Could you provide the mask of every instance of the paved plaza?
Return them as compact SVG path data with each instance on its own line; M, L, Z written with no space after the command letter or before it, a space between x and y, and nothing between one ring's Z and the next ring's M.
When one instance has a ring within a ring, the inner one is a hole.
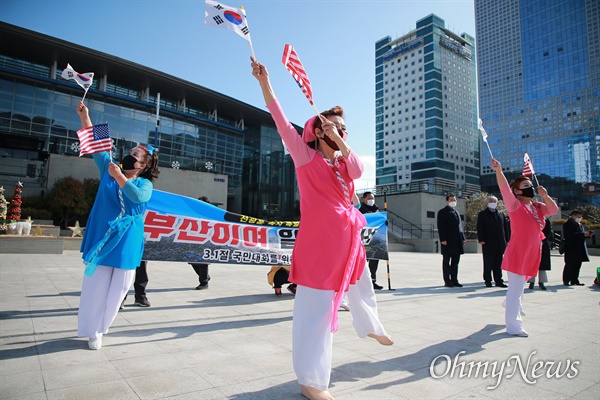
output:
M212 265L209 290L193 290L198 283L192 267L184 263L150 262L148 295L152 308L134 307L132 292L98 351L88 350L86 338L76 338L77 314L83 269L79 251L66 251L61 255L32 255L0 254L0 398L5 399L281 399L301 399L292 364L291 339L293 296L284 290L283 298L276 298L266 281L267 266ZM481 254L467 254L462 257L458 276L464 288L443 288L440 254L391 253L391 290L377 291L380 318L397 343L389 348L379 345L374 339L359 339L353 331L350 312L340 312L340 329L334 336L333 367L330 390L337 400L350 399L595 399L600 399L600 287L592 286L600 256L582 266L581 280L586 286L562 287L562 257L553 254L548 291L526 290L524 298L525 328L531 335L525 339L504 334L504 313L501 305L506 289L483 286ZM381 261L377 280L387 288L386 263Z

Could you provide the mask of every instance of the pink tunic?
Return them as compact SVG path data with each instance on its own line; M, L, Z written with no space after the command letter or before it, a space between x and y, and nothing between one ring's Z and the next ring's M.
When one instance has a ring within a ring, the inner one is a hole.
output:
M510 218L511 234L510 240L504 254L502 265L502 269L510 272L528 277L537 275L541 257L541 252L542 240L546 237L542 232L543 228L525 204L516 198L512 191L508 183L499 187ZM536 202L532 202L540 220L544 224L544 216L553 215L559 210L557 206L548 207L545 203Z
M289 151L295 164L300 195L301 222L293 252L290 276L289 280L297 284L321 290L333 290L342 293L361 276L366 262L365 249L361 241L360 233L366 222L365 217L351 204L355 189L353 180L361 176L364 168L362 163L352 150L347 158L339 157L335 167L330 167L327 161L316 151L308 147L296 130L285 116L278 101L274 100L267 106L276 124L277 129ZM335 168L339 171L347 187L346 195L333 169Z

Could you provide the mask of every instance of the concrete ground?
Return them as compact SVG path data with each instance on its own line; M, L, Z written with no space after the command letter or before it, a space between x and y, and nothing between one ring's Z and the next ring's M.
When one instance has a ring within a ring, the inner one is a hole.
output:
M276 298L266 280L267 266L212 265L209 290L196 291L197 276L187 263L149 262L150 283L148 293L152 308L135 307L131 293L126 308L120 312L100 351L88 350L86 339L76 337L77 313L83 268L78 251L67 251L61 255L34 255L0 254L0 398L7 399L301 399L292 365L291 342L293 296L284 290L284 297ZM380 318L397 343L387 348L370 339L356 337L349 312L340 312L340 329L334 336L333 363L330 392L338 399L552 399L557 398L600 399L599 309L600 287L592 286L600 256L583 265L581 279L585 286L569 287L561 286L562 258L554 254L548 291L526 290L524 298L525 326L530 338L513 337L504 333L503 297L506 289L483 287L481 254L463 255L458 273L464 288L442 288L440 254L392 253L390 265L393 291L387 290L386 264L381 261L377 279L386 289L377 292Z

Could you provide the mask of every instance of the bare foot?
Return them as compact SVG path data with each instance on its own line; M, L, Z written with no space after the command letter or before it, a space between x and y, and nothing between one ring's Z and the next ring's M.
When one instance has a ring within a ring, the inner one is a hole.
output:
M366 335L369 337L376 339L381 345L390 346L394 344L394 341L392 337L387 334L381 335L377 335L373 333Z
M311 400L332 400L334 399L332 395L327 391L321 391L313 387L302 385L301 386L301 394L305 397Z

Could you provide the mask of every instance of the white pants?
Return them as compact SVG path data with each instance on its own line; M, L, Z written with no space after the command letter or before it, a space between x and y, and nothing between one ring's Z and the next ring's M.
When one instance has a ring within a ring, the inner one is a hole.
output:
M524 332L523 324L521 316L522 310L522 300L526 278L524 275L520 275L507 271L508 279L508 287L505 302L505 314L506 332L509 334L516 334Z
M329 385L331 371L333 334L331 330L332 314L332 305L335 293L333 290L320 290L298 285L295 300L293 316L293 331L292 335L293 347L293 360L294 368L300 384L313 387L319 390L327 390ZM359 337L363 338L372 333L383 335L385 331L378 317L376 299L368 268L365 267L362 275L355 285L350 285L348 293L348 300L353 321L353 325Z
M107 333L109 328L116 317L123 299L132 283L135 276L135 270L127 270L103 266L98 266L91 277L84 274L80 301L78 319L78 337L98 338Z

